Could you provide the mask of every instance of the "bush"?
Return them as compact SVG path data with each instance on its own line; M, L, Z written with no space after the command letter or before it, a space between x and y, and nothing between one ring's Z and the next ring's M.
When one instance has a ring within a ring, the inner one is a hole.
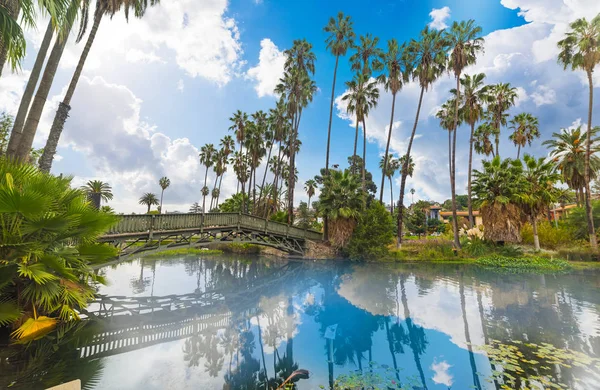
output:
M557 249L557 248L571 245L575 238L572 229L567 226L563 223L560 223L557 227L546 220L538 223L538 234L541 247L551 249ZM533 245L533 229L531 224L527 223L522 228L521 232L523 243ZM586 235L587 233L587 224L586 226Z
M118 217L97 210L91 206L86 195L81 190L70 188L71 179L49 175L41 172L31 165L22 165L0 159L0 223L2 235L0 252L0 326L12 325L16 330L12 336L21 339L37 338L54 328L57 323L78 319L78 311L85 307L95 292L91 285L95 282L103 282L102 278L94 273L88 264L101 263L116 255L116 249L109 246L96 244L95 239L117 221Z
M515 258L496 255L483 257L476 260L476 264L489 268L498 269L510 273L545 272L562 272L571 268L570 264L564 260L550 259L535 256L527 257L519 257Z
M586 213L584 207L578 207L570 210L566 219L566 223L567 227L571 229L575 238L578 239L583 239L587 240L589 238L588 231ZM600 226L600 201L592 201L592 210L593 214L594 226Z
M287 212L283 211L277 211L277 212L271 215L269 219L272 221L276 222L283 223L287 224L288 220L288 216Z
M361 215L347 247L347 252L350 258L354 260L376 260L385 257L388 253L388 246L394 242L394 222L390 214L382 204L378 202L373 202L365 212L364 211Z

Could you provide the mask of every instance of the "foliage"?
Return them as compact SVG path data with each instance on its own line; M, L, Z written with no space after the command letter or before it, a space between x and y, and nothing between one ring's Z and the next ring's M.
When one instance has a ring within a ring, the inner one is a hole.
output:
M378 202L372 202L368 209L362 213L355 228L347 248L348 253L350 258L354 260L375 260L380 259L386 256L388 252L388 246L392 244L394 240L394 222L391 215L387 210L384 205Z
M398 375L401 369L395 369L386 365L380 365L375 362L369 362L369 368L362 371L357 370L347 374L342 374L337 377L333 385L333 390L361 389L382 390L387 389L410 390L420 387L420 380L414 377L410 378L406 378L399 384ZM324 385L319 388L325 389Z
M440 220L436 219L428 219L427 224L427 230L429 234L434 234L436 233L441 234L445 233L447 227L445 223Z
M462 211L467 209L468 205L468 195L456 195L457 211ZM442 208L445 210L451 210L452 208L452 199L448 199L442 203Z
M177 249L173 249L156 252L145 255L143 257L150 258L159 258L171 256L199 255L220 255L224 251L216 249L196 248L179 248Z
M283 223L287 223L288 217L288 215L286 211L279 211L271 215L269 219L272 221Z
M150 209L152 205L156 205L157 206L159 205L159 201L156 195L152 193L146 193L139 199L138 203L143 205L147 205L147 213L150 213Z
M319 197L319 204L321 213L326 216L334 220L338 218L357 218L362 207L362 194L359 177L353 174L348 170L343 171L331 169L328 176L324 177L322 190Z
M108 246L96 244L95 239L117 221L117 216L95 210L88 201L84 191L70 188L71 178L57 177L40 172L33 166L0 160L0 216L2 231L0 254L0 325L22 326L12 335L22 338L34 338L52 329L57 322L78 319L78 310L85 307L94 294L90 284L94 282L102 282L102 278L94 273L88 264L102 262L116 255L116 250Z
M88 196L94 206L99 210L101 203L102 200L106 202L113 199L112 189L109 184L99 180L90 180L81 188Z
M295 225L303 229L309 229L312 225L313 217L311 212L308 207L307 203L302 201L299 205L297 209L297 216L295 219ZM287 218L287 212L285 217Z
M243 212L244 209L248 209L249 205L249 198L247 194L237 193L226 199L219 206L219 211L227 213L234 212L238 213ZM243 208L244 201L246 204L245 208Z
M573 230L561 221L556 228L554 224L547 221L540 221L537 228L540 241L543 247L550 249L557 249L561 247L570 246L575 239L573 232ZM529 222L522 227L521 234L523 239L523 243L533 245L533 228ZM585 215L582 215L584 224L585 239L587 236L587 226L585 223Z
M570 210L566 219L566 224L568 228L572 229L573 234L575 239L584 239L588 237L588 230L586 212L584 207L578 207ZM594 226L600 226L600 201L592 201L592 210L593 216Z
M0 156L5 155L8 144L9 136L11 130L13 126L13 117L4 112L0 114Z
M562 272L570 269L571 265L567 261L556 259L549 259L541 257L527 256L529 257L519 257L515 258L498 255L492 255L477 259L475 263L484 267L496 269L509 273L518 273L539 272L543 273L548 272Z
M421 235L426 233L426 216L423 210L419 208L413 208L408 210L406 221L406 227L409 232L420 237Z

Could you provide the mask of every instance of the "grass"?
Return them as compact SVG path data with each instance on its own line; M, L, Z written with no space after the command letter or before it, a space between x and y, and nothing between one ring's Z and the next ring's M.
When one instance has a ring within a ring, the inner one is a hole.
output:
M213 249L187 248L179 248L177 249L173 249L162 251L155 252L145 255L145 257L150 258L156 258L172 256L195 255L219 255L223 253L223 250Z
M475 262L475 264L488 268L499 270L508 273L522 273L551 272L551 273L568 271L572 268L571 264L564 260L547 258L535 256L508 257L497 255L479 257Z

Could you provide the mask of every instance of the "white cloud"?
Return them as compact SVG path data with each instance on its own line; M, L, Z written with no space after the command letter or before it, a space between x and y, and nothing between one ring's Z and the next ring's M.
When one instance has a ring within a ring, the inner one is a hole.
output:
M166 63L162 58L156 55L154 51L147 52L137 49L132 49L127 52L126 57L126 61L132 63L136 63L140 62L147 63L152 63L156 62L161 63Z
M246 74L248 78L255 82L255 89L259 97L268 96L276 96L274 90L284 72L285 55L281 49L280 51L270 39L266 38L261 41L261 49L259 55L259 62L256 66L249 69Z
M179 79L177 83L177 90L181 92L183 92L185 87L183 79Z
M446 5L445 7L438 9L433 8L429 15L432 20L428 25L433 29L439 30L447 28L446 20L450 18L451 9Z
M531 94L531 98L538 107L544 105L550 105L556 103L556 92L548 86L544 85L539 85L534 93Z
M435 359L430 368L434 371L434 375L431 379L437 384L442 384L448 387L451 387L453 383L453 376L448 371L452 366L447 363L446 361L442 361L438 363Z

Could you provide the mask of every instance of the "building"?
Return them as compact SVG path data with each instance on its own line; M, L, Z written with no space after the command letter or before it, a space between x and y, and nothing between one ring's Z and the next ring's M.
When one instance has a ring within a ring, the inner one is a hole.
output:
M433 219L442 220L440 214L440 213L442 209L440 206L436 205L432 205L427 212L427 218L428 220Z
M577 204L568 204L570 205L565 205L565 207L558 207L550 210L550 217L553 221L554 220L556 215L556 219L560 219L567 216L569 213L569 211L573 209L578 207Z
M468 211L457 211L457 216L459 219L459 227L464 223L468 223L468 218L469 214ZM453 215L452 211L440 211L439 214L443 222L450 223L451 219ZM478 210L473 210L474 221L476 226L483 224L482 219Z

